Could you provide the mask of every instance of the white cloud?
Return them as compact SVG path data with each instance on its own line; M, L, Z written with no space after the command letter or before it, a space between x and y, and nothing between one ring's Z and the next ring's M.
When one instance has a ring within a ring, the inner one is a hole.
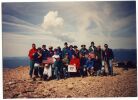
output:
M52 29L57 28L58 28L62 27L64 23L64 19L63 18L58 16L58 11L49 11L47 15L45 16L44 17L43 23L41 25L45 30L50 29L54 28Z

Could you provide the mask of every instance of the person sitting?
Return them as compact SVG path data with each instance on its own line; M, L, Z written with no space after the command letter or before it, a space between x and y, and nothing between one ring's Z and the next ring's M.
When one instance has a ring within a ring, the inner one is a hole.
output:
M57 80L59 80L61 77L62 64L62 60L61 62L59 55L56 55L55 57L56 61L54 63L54 68L56 79Z
M74 55L73 53L72 58L70 61L70 65L74 65L76 67L77 73L79 72L80 68L80 59L76 57L75 53Z
M87 75L90 76L94 74L94 63L95 59L90 57L91 56L88 56L88 60L86 61L87 71Z
M63 70L64 78L65 78L69 77L68 72L69 59L68 53L66 53L65 58L62 59L63 65Z

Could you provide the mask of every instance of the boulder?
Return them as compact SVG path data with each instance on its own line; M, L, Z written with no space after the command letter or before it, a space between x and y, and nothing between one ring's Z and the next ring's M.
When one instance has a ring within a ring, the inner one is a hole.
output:
M73 90L73 85L72 84L68 84L67 87L67 88L71 90L72 88Z

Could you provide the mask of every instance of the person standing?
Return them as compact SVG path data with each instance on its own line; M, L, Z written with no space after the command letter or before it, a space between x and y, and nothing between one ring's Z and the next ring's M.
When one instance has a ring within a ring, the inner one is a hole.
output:
M77 46L75 44L74 48L74 52L77 58L79 58L79 51Z
M62 77L60 77L61 75L62 65L63 67L62 62L59 55L56 55L55 57L56 61L54 63L54 68L56 79L57 80L58 80Z
M86 59L83 53L82 55L80 52L80 76L83 77L84 77L84 70L86 62Z
M71 44L69 47L68 56L69 54L69 59L71 59L73 54L75 54L75 50L74 52L73 47Z
M62 58L65 58L66 53L70 54L69 53L69 49L68 44L66 41L64 44L64 48L62 50Z
M95 42L91 42L91 44L89 48L89 52L93 52L96 53L96 47L94 43Z
M88 50L86 49L86 45L81 45L81 48L79 52L81 52L79 53L86 55L84 54L88 54Z
M96 74L99 75L101 74L102 65L103 55L103 49L102 51L100 44L98 47L97 45L96 56L96 62L95 66Z
M42 60L47 60L47 59L49 56L50 55L48 50L46 49L46 45L42 45Z
M108 69L108 74L112 76L113 76L113 71L112 62L114 58L114 55L112 49L108 48L108 45L106 43L104 46L105 50L104 51L104 60L107 65Z
M43 68L42 68L42 51L40 47L37 49L37 52L35 52L35 54L34 54L34 63L36 63L34 64L34 75L35 75L35 77L39 77L40 74L40 78L42 78L43 77ZM39 74L39 75L38 74Z
M65 78L69 77L68 71L68 67L70 60L69 62L69 57L67 52L65 58L62 59L63 65L63 70L64 78L67 79Z
M34 68L34 57L33 57L37 50L36 51L36 46L33 42L32 47L29 51L28 58L29 56L30 62L30 68L29 73L31 79L32 77L32 76Z

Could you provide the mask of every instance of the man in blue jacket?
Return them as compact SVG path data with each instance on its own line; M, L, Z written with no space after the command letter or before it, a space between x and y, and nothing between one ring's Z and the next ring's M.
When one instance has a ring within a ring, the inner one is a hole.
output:
M42 45L42 60L47 60L48 56L50 55L48 50L46 49L46 45Z

